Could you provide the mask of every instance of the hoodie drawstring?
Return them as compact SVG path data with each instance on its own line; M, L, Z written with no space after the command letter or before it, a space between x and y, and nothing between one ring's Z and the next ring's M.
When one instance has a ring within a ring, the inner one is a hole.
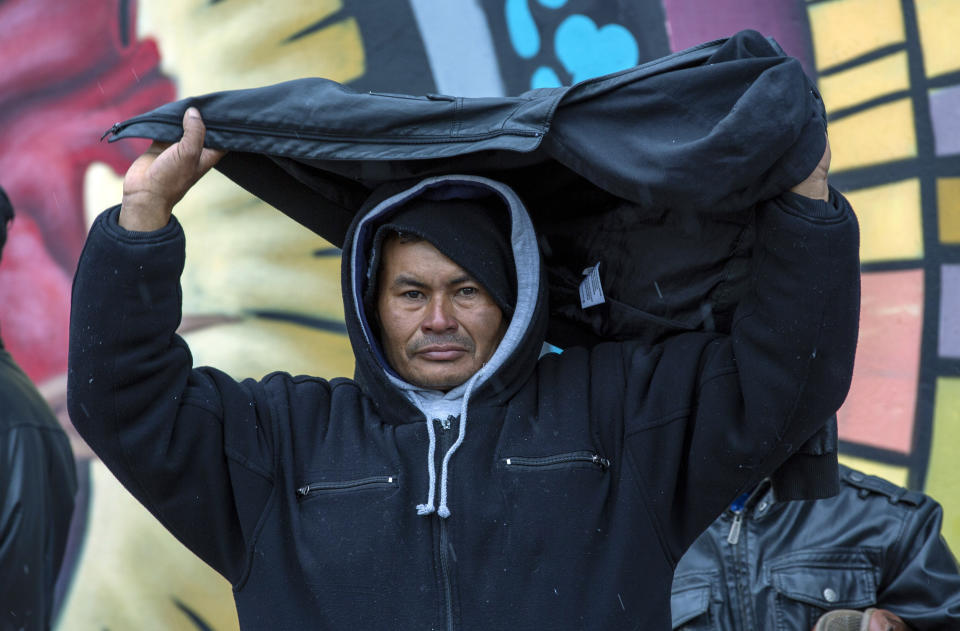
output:
M460 420L458 438L448 450L443 459L441 472L440 495L440 505L437 512L441 518L447 518L451 515L447 503L448 464L452 456L457 450L464 440L467 421L467 407L473 386L479 374L478 372L469 380L462 400Z
M434 461L435 457L436 443L436 435L432 420L428 417L426 421L429 439L428 454L427 458L429 482L428 498L426 503L417 505L417 511L418 515L427 515L435 512L434 502L435 496L435 480L436 474Z
M434 463L436 448L436 435L433 425L433 420L428 417L426 421L428 429L429 442L428 451L428 473L429 477L428 498L426 503L417 505L417 515L426 515L436 512L438 516L445 519L451 515L447 502L448 493L449 463L451 458L463 442L467 420L467 412L469 400L473 387L480 374L478 371L467 383L461 402L459 430L457 439L449 448L444 456L441 469L440 482L440 503L439 508L435 508L436 472Z

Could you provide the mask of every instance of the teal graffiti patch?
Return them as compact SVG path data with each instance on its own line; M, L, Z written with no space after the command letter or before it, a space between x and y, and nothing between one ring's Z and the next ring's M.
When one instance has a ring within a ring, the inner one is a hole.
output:
M557 30L554 43L557 56L564 67L572 76L575 82L625 69L636 65L639 58L639 47L633 35L623 25L611 24L598 28L594 21L585 15L575 14L567 18Z
M529 59L535 56L540 50L540 36L528 4L527 0L507 0L505 7L506 22L511 44L518 55L523 58Z
M562 82L556 73L552 68L546 66L542 66L536 69L532 76L530 85L531 89L562 87Z

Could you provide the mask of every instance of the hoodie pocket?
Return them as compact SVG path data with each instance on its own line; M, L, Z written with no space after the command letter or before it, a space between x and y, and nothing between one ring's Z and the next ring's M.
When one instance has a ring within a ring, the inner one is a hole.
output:
M531 457L523 456L515 456L504 458L503 462L508 470L519 471L540 471L552 469L583 468L595 469L603 472L610 467L610 461L597 453L589 451L578 451L555 455Z
M324 494L350 493L354 492L391 489L396 489L399 485L399 475L384 475L382 476L373 476L350 480L334 481L315 481L304 484L296 489L296 494L299 501Z
M590 558L592 546L599 546L604 536L604 508L611 486L610 461L593 450L579 450L542 456L524 455L501 457L498 463L503 505L502 521L509 526L504 529L503 553L508 556L525 554L530 550L563 549L573 558Z

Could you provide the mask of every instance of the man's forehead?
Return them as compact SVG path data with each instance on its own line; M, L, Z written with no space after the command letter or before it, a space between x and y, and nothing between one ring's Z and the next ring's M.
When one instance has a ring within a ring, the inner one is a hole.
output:
M395 239L385 240L381 262L381 276L384 282L395 284L402 280L422 282L428 277L435 281L440 276L447 284L475 280L470 273L426 240L407 242Z

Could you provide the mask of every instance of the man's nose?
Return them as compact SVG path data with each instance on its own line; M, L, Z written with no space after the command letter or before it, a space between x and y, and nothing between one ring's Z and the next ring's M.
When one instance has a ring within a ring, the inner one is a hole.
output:
M448 332L454 330L458 327L458 322L453 316L453 305L447 299L440 297L435 297L430 300L427 306L427 310L421 325L423 330L436 333L443 332Z

